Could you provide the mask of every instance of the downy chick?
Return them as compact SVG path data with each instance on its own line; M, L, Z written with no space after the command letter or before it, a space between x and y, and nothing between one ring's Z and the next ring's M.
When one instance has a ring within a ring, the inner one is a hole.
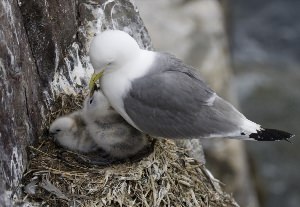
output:
M147 145L148 141L145 135L140 132L131 126L116 112L112 109L106 98L101 91L95 91L92 97L87 97L85 101L83 110L84 118L87 124L87 129L98 146L105 151L110 155L115 158L122 159L130 157L134 155L143 149Z
M82 111L76 111L68 115L57 118L51 125L49 130L50 134L54 137L55 142L56 142L63 147L73 151L76 151L86 153L94 151L98 149L96 144L92 138L86 127L86 124L84 120L82 115Z

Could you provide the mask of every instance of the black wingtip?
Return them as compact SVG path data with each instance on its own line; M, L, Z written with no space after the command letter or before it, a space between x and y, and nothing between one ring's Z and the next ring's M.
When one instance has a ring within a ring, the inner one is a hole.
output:
M290 142L290 140L288 140L296 135L294 135L292 134L287 132L274 129L260 129L262 130L257 130L257 133L253 133L249 135L249 137L254 139L258 141L277 141L284 140Z

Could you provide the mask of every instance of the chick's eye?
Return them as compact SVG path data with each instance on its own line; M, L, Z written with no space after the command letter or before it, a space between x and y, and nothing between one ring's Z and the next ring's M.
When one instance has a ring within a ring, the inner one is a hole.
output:
M62 130L58 129L57 128L56 132L60 132Z

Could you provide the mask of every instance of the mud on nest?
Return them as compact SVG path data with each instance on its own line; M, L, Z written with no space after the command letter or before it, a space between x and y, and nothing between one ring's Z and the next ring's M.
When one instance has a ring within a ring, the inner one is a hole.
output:
M36 146L29 146L29 163L28 168L24 176L23 182L25 195L24 200L40 206L141 206L149 207L156 206L210 206L214 207L227 206L238 206L231 196L223 192L215 185L215 181L210 175L206 169L195 160L187 155L184 150L177 147L172 141L162 140L156 142L154 151L151 155L136 163L127 163L105 167L89 165L85 165L73 158L76 153L64 150L62 155L62 149L51 141L48 137L41 137ZM48 128L51 122L57 117L72 112L81 108L83 100L83 95L76 96L62 95L57 98L52 110L50 112L44 128Z

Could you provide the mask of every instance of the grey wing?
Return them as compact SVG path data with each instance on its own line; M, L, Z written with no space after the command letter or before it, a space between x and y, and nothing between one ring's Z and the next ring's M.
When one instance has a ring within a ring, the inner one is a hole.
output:
M126 112L133 121L142 131L151 135L170 138L203 138L215 136L220 136L237 131L239 125L244 116L236 110L233 106L216 95L214 91L209 88L198 76L193 70L182 64L178 68L178 64L166 70L146 75L145 77L133 81L131 89L124 99L124 105Z

